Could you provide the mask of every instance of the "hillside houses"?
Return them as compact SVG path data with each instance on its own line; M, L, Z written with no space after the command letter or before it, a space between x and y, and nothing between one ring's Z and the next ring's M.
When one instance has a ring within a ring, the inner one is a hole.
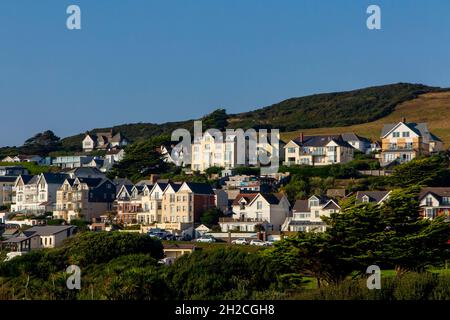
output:
M90 152L94 150L108 150L115 147L120 148L125 146L129 143L127 139L123 136L121 132L114 133L113 130L110 130L106 132L99 132L92 134L87 133L84 138L82 142L82 148L84 152Z
M116 197L116 187L109 179L103 178L88 178L77 177L73 178L66 178L57 191L57 196L56 207L53 213L53 218L58 219L63 219L69 222L74 219L82 219L88 221L92 221L92 219L98 218L107 212L112 210L112 205Z
M41 173L43 174L33 176L29 175L20 175L16 180L13 189L13 203L11 206L11 212L19 212L35 214L41 214L47 212L53 211L56 201L56 193L58 189L69 176L65 174L55 173Z
M342 135L305 136L302 134L297 138L289 141L284 147L285 157L284 165L306 165L321 166L341 163L346 163L353 160L355 148L345 141Z
M418 123L406 122L406 118L399 122L394 124L388 124L384 125L381 135L382 146L380 162L382 166L386 166L394 162L398 163L402 163L410 161L415 158L422 155L429 155L443 150L443 143L439 138L429 131L427 123Z

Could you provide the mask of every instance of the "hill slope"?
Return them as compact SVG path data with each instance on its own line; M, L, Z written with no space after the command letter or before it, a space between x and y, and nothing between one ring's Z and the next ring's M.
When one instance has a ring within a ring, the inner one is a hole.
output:
M245 129L252 128L278 128L281 132L307 128L334 127L350 125L369 122L383 117L391 113L399 103L416 98L419 94L437 91L441 89L418 84L399 83L395 84L366 88L345 92L319 94L297 98L292 98L264 108L228 116L228 127ZM180 122L170 122L162 124L142 123L120 125L112 128L117 131L121 131L131 141L148 138L155 135L170 134L175 128L184 128L192 130L194 119ZM75 150L80 148L83 133L61 140L65 150ZM105 131L111 128L92 129L90 133ZM214 121L209 121L210 125L214 125Z
M292 132L282 133L282 140L288 140L298 136L302 132L307 135L312 134L332 134L348 132L353 132L369 138L379 140L383 124L399 122L404 116L408 122L427 122L430 130L444 141L446 148L450 147L450 91L443 91L423 94L416 98L402 103L395 107L394 111L388 115L377 120L367 123L348 126L332 127L312 129L299 130Z

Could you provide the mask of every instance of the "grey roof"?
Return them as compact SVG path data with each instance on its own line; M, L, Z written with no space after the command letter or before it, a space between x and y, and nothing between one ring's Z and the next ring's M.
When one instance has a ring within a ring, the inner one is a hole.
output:
M28 184L34 177L33 175L22 175L18 176L21 177L24 184Z
M305 199L307 200L297 200L294 205L293 207L293 211L300 212L309 212L311 211L309 205L309 199ZM327 209L341 209L337 206L334 204L338 202L337 201L331 198L325 196L315 195L314 196L319 199L319 203L320 205L324 205L328 203L331 199L334 203L331 203L326 206Z
M81 182L80 183L86 184L89 187L96 187L100 185L105 179L101 178L87 178L81 177L77 179Z
M26 230L26 234L30 234L28 235L34 234L42 236L47 236L56 234L75 227L71 225L63 225L61 226L35 226Z
M314 136L303 136L303 139L300 137L292 140L300 146L309 147L323 147L327 145L330 141L335 141L338 145L347 147L352 148L346 141L344 141L341 135L316 135Z
M0 176L0 182L7 182L14 183L17 179L17 177L13 176Z
M358 135L353 132L349 133L345 133L341 135L343 140L347 142L350 141L358 141L367 142L371 142L370 140L364 137L362 137Z
M77 177L93 177L93 176L97 177L101 176L105 176L106 175L96 168L92 167L79 167L69 171L70 174Z
M187 182L188 187L196 194L206 194L213 195L215 194L210 184L206 183L201 183ZM178 187L177 191L179 189Z
M356 195L356 202L358 203L362 203L362 199L364 196L368 196L369 198L369 202L373 202L377 203L381 201L389 192L390 191L358 191Z
M421 189L421 191L419 195L419 200L422 200L426 195L430 193L433 194L440 202L442 197L450 197L450 187L427 187L429 188L425 188Z
M47 183L50 184L63 184L65 180L69 177L67 174L53 173L43 173L42 175Z
M415 123L411 122L409 123L403 123L414 132L425 139L425 140L434 141L443 141L429 131L428 128L427 123ZM391 130L399 124L400 123L395 123L393 124L385 124L383 127L381 136L383 137L388 134Z

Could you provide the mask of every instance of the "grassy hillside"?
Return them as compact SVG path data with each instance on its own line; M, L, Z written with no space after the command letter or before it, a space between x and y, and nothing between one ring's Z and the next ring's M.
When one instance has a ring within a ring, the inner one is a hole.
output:
M298 136L301 131L306 135L313 134L331 134L349 132L356 132L357 134L379 140L383 124L390 123L394 123L400 121L404 117L410 122L427 122L430 130L444 141L446 148L450 147L450 91L443 91L423 94L416 98L402 103L395 107L394 111L388 115L377 120L367 123L348 126L331 127L311 129L299 130L282 134L282 139L288 140Z
M292 98L264 108L231 116L230 123L232 127L245 128L255 128L262 127L277 128L284 132L300 129L343 126L370 122L390 114L399 103L416 98L419 94L434 91L439 89L417 84L398 83L389 85L372 87L350 91L320 94L297 98Z
M264 108L228 116L229 128L277 128L281 131L291 131L303 128L335 127L364 123L375 120L390 114L399 103L413 99L422 93L436 91L440 89L419 84L398 83L394 84L367 88L345 92L319 94L297 98L292 98ZM143 123L122 125L113 127L115 131L120 131L131 141L148 138L155 135L169 134L177 128L193 129L193 120L177 122L170 122L162 124ZM62 139L63 149L70 150L80 148L83 134ZM91 132L105 131L110 128L93 129ZM214 125L214 121L209 121L210 125ZM204 120L209 117L205 115Z

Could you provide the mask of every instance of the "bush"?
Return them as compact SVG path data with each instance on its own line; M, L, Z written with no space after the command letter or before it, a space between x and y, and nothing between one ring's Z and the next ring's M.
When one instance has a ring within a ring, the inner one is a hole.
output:
M70 261L75 264L82 266L107 262L119 256L138 253L150 254L154 259L160 259L164 256L161 242L146 235L132 233L110 232L100 232L96 233L82 233L70 239L66 248Z

